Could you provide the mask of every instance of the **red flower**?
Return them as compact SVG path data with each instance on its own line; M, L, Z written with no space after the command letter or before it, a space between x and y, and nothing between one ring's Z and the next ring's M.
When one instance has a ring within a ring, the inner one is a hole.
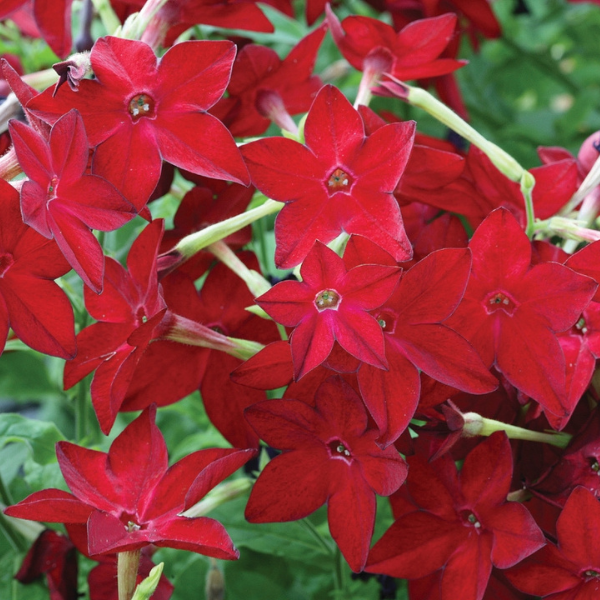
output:
M239 555L222 525L216 521L205 517L187 518L179 515L198 502L212 488L240 467L255 454L256 450L220 449L204 449L187 456L169 468L167 450L162 434L155 424L155 407L149 407L115 439L107 454L64 442L57 443L58 463L72 494L56 489L43 490L6 509L5 514L19 518L71 524L87 524L88 555L107 554L138 549L151 544L161 547L177 548L223 559L236 559Z
M78 568L75 547L68 538L52 530L44 529L29 550L15 577L20 582L24 584L31 583L43 575L46 576L51 600L78 600Z
M597 285L594 281L556 263L545 263L531 267L531 244L511 213L504 209L496 209L478 228L469 245L473 253L473 265L470 279L462 302L448 321L449 325L462 334L476 347L486 365L495 365L511 384L540 403L544 409L559 416L565 416L566 397L564 356L555 334L573 326L595 293Z
M360 399L350 386L340 378L329 378L317 391L315 409L299 400L267 400L245 410L246 417L257 432L269 445L284 451L269 462L254 485L246 509L246 518L251 522L275 522L303 519L327 502L330 532L353 571L361 571L365 564L374 526L376 507L376 494L387 496L397 490L406 477L406 464L393 446L383 450L374 442L379 432L368 427L367 414Z
M590 600L597 597L600 590L600 546L597 542L600 538L600 503L587 489L579 487L573 491L557 521L557 530L558 546L550 544L518 566L506 572L506 576L516 588L524 592L550 600Z
M76 358L65 365L64 385L67 390L94 370L96 371L91 386L92 401L102 432L108 434L119 411L139 361L154 335L155 330L163 318L166 308L158 282L156 266L158 248L163 230L163 220L156 220L145 228L132 245L127 260L128 271L118 262L110 257L106 259L105 290L99 297L84 287L84 297L87 310L98 322L82 330L78 335L79 352Z
M77 108L82 115L91 144L97 146L93 164L95 172L107 178L139 209L144 206L159 180L163 159L177 166L207 177L230 180L245 184L249 183L247 170L231 135L219 120L206 112L222 95L228 83L235 52L235 45L227 41L194 41L177 44L158 61L150 46L142 42L111 37L98 39L93 48L90 57L96 80L81 80L77 94L64 85L52 98L53 89L48 89L29 103L29 108L51 124L71 108Z
M289 115L307 112L322 84L320 77L312 75L319 48L326 31L325 27L320 27L304 38L293 48L285 59L281 60L275 51L268 47L251 44L244 46L239 53L233 66L231 81L228 87L228 97L220 100L211 111L225 123L234 136L247 137L259 135L265 132L272 121L287 129L293 130L296 125L289 123Z
M48 142L35 130L15 120L10 120L9 129L19 162L29 180L24 183L21 190L21 210L24 222L47 238L54 238L69 263L91 289L99 294L102 290L104 271L104 256L102 248L90 229L110 231L118 228L135 216L135 208L107 181L94 175L85 175L89 157L89 149L83 122L77 111L72 110L57 121L52 128Z
M264 392L231 382L229 375L242 361L221 351L163 340L155 340L147 349L132 376L121 410L126 411L143 409L152 403L163 406L176 402L199 389L209 419L231 444L238 447L256 447L259 439L243 418L243 411L250 405L265 399ZM164 297L170 313L203 325L212 330L231 337L248 339L265 344L279 338L275 324L245 310L254 300L242 279L221 262L210 271L199 293L192 279L177 272L163 279ZM260 270L255 256L247 252L238 256L252 269Z
M296 380L327 359L336 340L344 349L359 360L379 368L387 368L384 347L384 338L380 324L367 312L382 305L389 297L398 283L402 271L395 266L363 265L347 270L341 258L326 246L317 241L303 263L301 269L302 282L282 281L255 301L276 321L287 327L295 327L291 339L291 348Z
M268 138L244 145L242 151L255 185L269 197L287 203L277 218L275 228L277 246L275 256L276 264L282 268L290 268L302 262L317 239L327 244L342 232L364 235L393 255L396 260L405 260L411 257L411 247L404 231L399 207L392 194L402 174L412 146L415 126L413 122L388 124L366 138L362 118L338 89L326 85L319 93L308 114L304 130L306 146L285 138Z
M408 424L415 412L420 395L420 371L444 383L472 393L480 394L492 391L498 385L471 345L447 324L446 320L457 307L462 297L469 276L470 254L468 250L447 248L432 253L405 273L398 287L387 301L373 313L383 330L386 346L385 352L389 366L387 372L363 363L358 373L358 380L365 403L381 431L380 443L389 444L396 440Z
M459 475L453 461L447 455L435 461L435 468L426 460L418 455L408 458L409 470L407 485L392 500L397 520L371 550L366 571L418 580L443 568L441 590L443 598L459 598L463 600L482 600L493 566L503 569L513 566L545 544L544 536L525 507L515 502L506 502L512 475L512 457L508 440L504 433L496 433L478 446L467 456Z
M53 280L67 273L70 269L55 242L45 238L23 223L20 212L18 194L12 186L2 179L0 185L0 288L0 350L3 350L10 327L21 341L40 352L70 360L76 353L73 311L67 296Z
M388 73L401 81L433 77L449 73L465 65L465 61L448 58L438 58L454 36L456 15L446 14L433 18L414 21L397 33L391 26L373 18L358 16L350 16L340 22L330 9L327 9L327 17L332 35L341 53L355 69L379 74Z

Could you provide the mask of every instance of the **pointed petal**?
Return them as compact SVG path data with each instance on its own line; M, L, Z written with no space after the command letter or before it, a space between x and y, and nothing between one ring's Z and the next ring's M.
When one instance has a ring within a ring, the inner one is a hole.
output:
M290 344L286 341L278 341L268 345L262 350L242 364L231 373L231 378L235 383L259 389L274 389L288 385L293 379L293 365Z
M362 571L366 563L375 522L376 502L374 493L362 477L357 468L352 468L343 488L335 491L328 500L328 519L330 531L342 554L354 572Z
M323 164L333 169L345 165L351 164L355 153L362 144L365 137L363 123L359 114L352 106L340 90L331 85L326 85L321 89L309 111L304 130L306 144Z
M325 361L331 352L335 339L332 326L326 313L331 311L326 311L317 315L311 315L300 323L294 330L291 339L291 347L294 366L295 378L297 380L310 371Z
M25 124L12 119L9 123L9 130L15 149L19 163L28 177L38 183L43 187L48 184L53 174L51 158L49 149L43 137L33 129Z
M478 509L484 511L489 507L504 503L509 490L512 476L512 453L508 439L503 432L497 432L473 449L467 457L460 474L462 492L467 502Z
M395 334L396 342L407 358L428 375L436 380L456 388L475 394L481 394L490 392L497 388L498 382L485 366L475 349L461 336L451 329L442 324L427 323L406 326L398 324Z
M225 560L234 560L239 558L239 553L233 544L223 525L216 520L204 517L189 519L180 517L155 526L152 535L152 541L156 546L173 548L196 552L203 555Z
M55 282L9 272L0 285L0 290L10 316L11 326L19 339L31 347L43 353L71 360L77 352L74 334L74 320L71 304L64 292Z
M83 223L66 212L60 204L53 204L48 216L48 220L56 242L67 260L88 287L98 294L102 291L104 271L104 254L98 241L89 228Z
M159 62L157 87L163 95L160 99L160 111L178 111L187 112L191 109L205 111L212 107L222 96L229 81L232 66L236 52L236 47L231 41L195 41L183 42L172 46Z
M155 423L156 407L152 406L144 410L113 442L108 453L108 466L116 480L121 485L123 506L130 512L134 513L142 500L150 495L167 470L168 464L167 448L162 434Z
M83 121L79 112L73 109L60 118L53 126L50 135L49 144L52 157L53 174L58 177L60 184L69 184L78 180L85 172L89 158L89 147Z
M600 550L598 546L598 536L600 532L600 505L596 497L588 490L582 487L576 487L570 495L560 516L557 523L557 532L560 550L569 559L581 567L600 564Z
M58 489L47 489L32 494L17 504L3 510L6 515L17 518L47 522L72 523L85 523L94 509L78 500L73 495Z
M405 273L398 289L393 298L399 302L395 306L402 315L402 323L430 323L444 320L455 310L463 296L469 278L471 263L471 252L467 249L456 249L448 248L431 253Z
M443 600L449 600L460 597L465 600L482 600L492 571L492 563L490 558L492 542L492 536L485 532L479 535L473 531L471 535L451 557L444 569L441 585Z
M371 550L365 570L372 573L382 573L401 578L420 578L432 573L445 565L450 557L464 541L468 534L466 528L456 522L448 522L428 512L415 511L396 521Z
M299 450L308 446L315 446L324 450L324 446L317 437L316 433L321 421L315 410L307 404L298 400L265 400L247 408L244 414L248 421L266 443L275 448L283 450Z
M321 190L324 201L326 192L323 188L323 183L326 177L326 167L320 164L319 160L307 147L287 138L276 138L267 138L246 144L241 147L242 154L247 164L253 184L270 198L280 201L291 201L300 199L309 193ZM286 160L281 162L281 156L285 156Z
M245 185L250 184L250 177L246 166L231 134L219 120L207 113L175 113L161 113L156 117L155 128L156 141L164 159L176 166L206 177L236 182Z
M546 542L544 535L525 506L515 502L507 502L497 510L485 515L485 520L482 514L483 526L493 531L493 544L491 558L495 567L505 569L515 565L544 546Z
M118 486L115 486L115 482L107 472L107 454L78 446L68 442L58 442L57 447L57 456L61 471L69 488L78 499L86 504L103 511L119 513L122 508Z
M359 371L358 377L361 393L368 409L380 430L381 436L378 441L384 447L394 442L407 427L415 412L418 402L420 390L420 380L418 370L399 352L387 345L386 352L389 370L385 371L366 365L362 365Z
M246 519L253 523L276 522L298 520L311 514L326 502L329 494L326 466L329 456L324 446L308 450L287 452L271 460L262 472L253 487L245 512Z
M155 132L155 127L149 123L147 119L141 119L134 125L123 126L120 131L102 142L95 150L92 167L94 173L106 179L111 183L135 206L137 210L141 210L147 202L159 181L162 165L161 158Z

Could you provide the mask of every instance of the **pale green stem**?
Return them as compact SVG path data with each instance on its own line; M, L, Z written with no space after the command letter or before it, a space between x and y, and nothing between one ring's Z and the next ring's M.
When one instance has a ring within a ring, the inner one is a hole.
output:
M139 40L142 36L152 20L157 14L162 7L166 4L168 0L148 0L139 12L134 15L131 15L127 20L122 29L121 36L125 38Z
M252 488L252 482L249 478L245 477L221 483L214 488L201 500L181 514L181 516L192 518L204 516L210 513L211 511L225 503L237 498L247 493Z
M592 242L600 239L600 232L595 230L584 227L584 223L575 220L556 216L546 220L536 222L535 227L536 232L540 232L544 233L545 237L550 237L553 235L557 235L566 239L574 240L578 243L583 242Z
M95 8L99 15L108 35L113 35L118 32L121 26L121 23L111 5L110 0L92 0Z
M192 257L199 251L216 242L238 231L251 224L255 221L265 216L279 212L284 207L283 203L271 200L267 200L262 205L203 229L185 237L175 246L171 253L177 252L183 256L184 260Z
M326 540L308 518L298 520L298 524L305 528L313 537L319 544L323 548L325 552L330 555L335 556L335 547L329 544L328 544Z
M254 270L247 267L231 249L230 247L221 240L220 240L207 247L207 249L245 282L248 288L255 298L267 292L272 286L261 274Z
M600 156L599 156L592 167L577 191L565 206L561 209L560 214L564 216L570 214L584 199L592 190L600 184Z
M593 225L595 220L598 215L600 208L600 195L597 191L592 190L584 199L581 207L576 218L585 228L589 228ZM571 255L577 249L578 243L577 241L571 239L564 241L563 250Z
M527 223L525 232L530 239L532 238L535 232L535 220L532 195L533 188L535 184L535 179L528 171L524 171L520 183L521 191L524 199Z
M117 553L118 592L118 600L132 600L133 595L136 587L136 583L140 560L141 550L136 550Z
M261 344L253 341L229 337L199 323L178 315L170 314L169 321L164 323L164 332L159 339L174 341L179 343L222 351L242 360L247 360L265 347Z
M503 150L485 138L453 111L425 90L411 86L389 77L407 91L406 100L412 105L422 109L482 150L499 170L506 176L513 181L520 183L523 177L524 169L515 159Z
M546 433L534 431L511 425L492 419L486 418L476 413L469 412L462 415L465 421L463 432L466 437L477 436L489 436L498 431L504 431L510 439L518 439L546 443L562 448L565 448L569 443L572 437L569 433Z

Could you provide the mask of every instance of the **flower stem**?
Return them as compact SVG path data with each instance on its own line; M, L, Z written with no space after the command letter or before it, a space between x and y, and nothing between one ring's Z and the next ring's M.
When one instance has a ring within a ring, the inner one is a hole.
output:
M207 493L205 497L180 515L189 518L194 518L206 515L216 508L247 493L252 486L252 481L246 477L243 477L222 483Z
M199 231L185 237L167 254L172 255L178 255L178 264L181 264L201 250L214 243L225 238L251 224L255 221L263 217L280 211L285 204L272 200L268 200L261 205L248 211L207 227Z
M271 288L271 284L258 272L247 267L231 249L230 247L221 240L209 245L207 249L245 282L248 288L255 298L266 292Z
M463 431L464 435L468 437L477 436L489 436L498 431L504 431L510 439L516 439L546 443L562 448L565 448L569 443L572 437L571 435L563 432L549 433L534 431L511 425L492 419L486 418L476 413L469 412L462 415L465 421Z
M136 550L117 553L118 592L118 600L131 600L135 591L138 571L140 560L141 550Z
M506 176L513 181L520 183L524 172L523 167L510 155L484 137L452 110L425 90L410 86L386 74L391 82L382 82L382 86L396 96L400 96L410 104L422 109L482 150L499 170Z
M242 360L247 360L265 347L261 344L253 341L229 337L202 324L172 313L168 315L161 325L164 329L159 339L169 340L189 345L222 351Z
M120 21L117 16L112 7L109 0L92 0L95 8L99 15L108 35L113 35L120 29L121 25Z
M311 534L314 538L325 551L326 554L333 556L335 556L335 549L329 544L327 542L314 525L308 518L297 521L298 524L305 528L307 532Z
M531 240L535 232L535 218L533 204L532 193L535 183L535 179L528 171L524 171L520 182L521 190L524 199L527 223L526 228L526 234Z

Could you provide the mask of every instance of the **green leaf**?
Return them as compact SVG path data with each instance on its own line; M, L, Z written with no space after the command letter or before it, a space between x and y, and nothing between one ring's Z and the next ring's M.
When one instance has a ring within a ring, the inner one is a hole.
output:
M55 444L65 438L53 423L49 423L30 419L17 414L0 414L0 448L10 443L21 443L26 445L31 454L32 459L37 463L43 465L56 461Z
M331 555L305 527L299 522L253 524L246 521L244 517L244 511L247 498L243 497L227 503L210 513L210 517L216 519L224 524L235 545L239 548L250 548L255 551L271 555L323 566L328 569Z

